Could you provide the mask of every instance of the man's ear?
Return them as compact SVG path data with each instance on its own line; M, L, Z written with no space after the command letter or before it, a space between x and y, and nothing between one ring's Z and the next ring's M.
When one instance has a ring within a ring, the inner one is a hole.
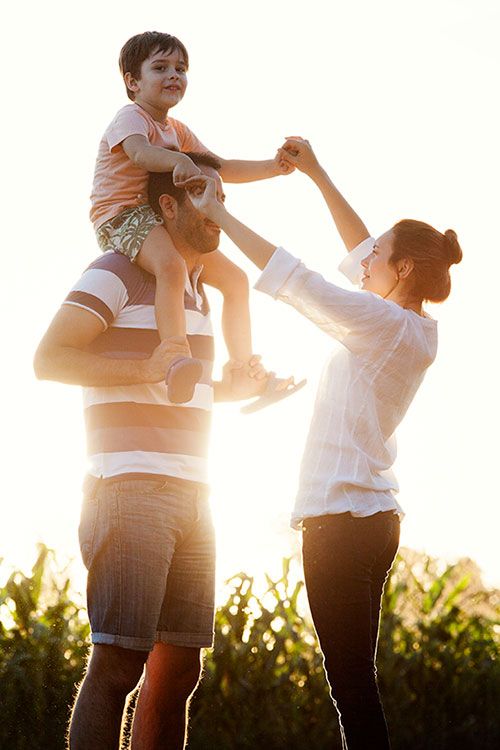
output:
M137 92L139 88L137 80L132 76L130 72L126 72L124 75L124 80L126 85L128 89L134 93L138 93Z
M408 278L414 268L414 261L409 258L402 258L397 265L399 279L403 279Z
M159 204L162 214L168 219L176 219L178 205L176 200L171 196L167 194L164 194L159 197Z

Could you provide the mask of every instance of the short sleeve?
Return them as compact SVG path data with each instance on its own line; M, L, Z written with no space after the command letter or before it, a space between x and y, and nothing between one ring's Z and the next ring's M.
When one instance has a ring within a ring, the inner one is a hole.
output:
M183 152L204 153L208 151L208 149L186 125L179 121L169 117L169 121L176 133L180 149Z
M128 302L128 294L126 285L119 275L110 268L110 264L100 262L89 267L69 292L63 304L76 306L91 312L101 320L104 329L108 328Z
M139 110L131 105L128 105L120 110L106 131L104 137L108 144L110 152L112 151L128 137L134 135L142 135L149 139L150 137L150 128L147 119L143 116Z

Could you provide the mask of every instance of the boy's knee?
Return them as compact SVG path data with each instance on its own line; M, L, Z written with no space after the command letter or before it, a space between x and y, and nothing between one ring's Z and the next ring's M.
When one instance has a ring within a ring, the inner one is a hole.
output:
M185 280L186 266L184 261L180 255L176 251L166 250L165 252L159 255L155 262L156 271L155 275L157 279L164 277L168 279L182 280L183 285Z

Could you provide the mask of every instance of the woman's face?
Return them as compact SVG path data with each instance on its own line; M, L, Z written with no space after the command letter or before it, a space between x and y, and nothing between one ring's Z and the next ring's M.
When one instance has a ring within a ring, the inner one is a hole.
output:
M392 247L393 231L391 229L379 237L376 241L370 254L362 262L364 273L361 283L361 288L375 293L385 298L394 290L398 283L399 279L397 269L390 264L389 260L392 254Z

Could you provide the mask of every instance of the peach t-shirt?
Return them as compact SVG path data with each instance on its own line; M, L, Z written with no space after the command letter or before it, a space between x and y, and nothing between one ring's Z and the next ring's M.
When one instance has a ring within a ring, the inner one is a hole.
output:
M153 119L150 114L134 103L120 109L102 137L97 155L91 199L90 217L95 229L118 214L126 208L147 203L147 188L148 172L132 163L124 151L122 144L127 137L138 134L145 136L152 145L185 152L206 152L206 148L185 124L169 117L164 124Z

